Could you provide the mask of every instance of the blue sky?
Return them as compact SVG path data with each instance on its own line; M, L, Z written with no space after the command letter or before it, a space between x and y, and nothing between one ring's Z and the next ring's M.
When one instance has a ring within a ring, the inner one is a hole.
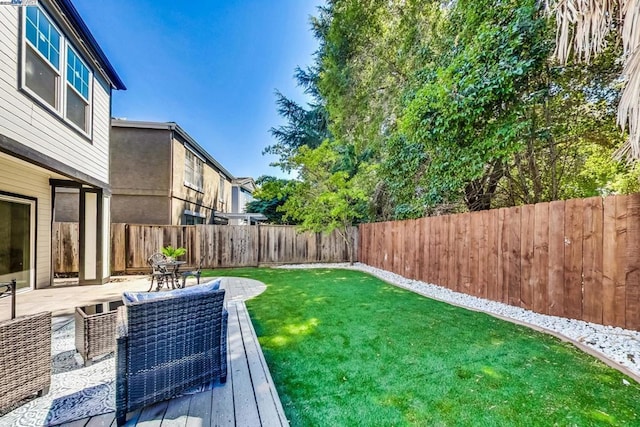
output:
M267 130L284 122L276 112L274 90L278 90L299 102L305 102L306 98L293 79L294 67L308 65L317 46L310 30L309 17L315 15L319 0L203 0L190 2L158 0L72 0L78 11L127 87L127 91L114 91L112 116L131 120L176 122L230 172L236 177L268 175L285 176L280 170L269 165L276 158L262 155L262 150L275 141Z

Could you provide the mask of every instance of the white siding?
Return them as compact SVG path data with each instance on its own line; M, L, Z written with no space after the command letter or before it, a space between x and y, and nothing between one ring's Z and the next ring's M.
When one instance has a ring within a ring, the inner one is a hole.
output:
M8 192L37 199L36 247L36 288L50 286L51 246L51 190L49 184L50 175L47 171L27 164L23 162L10 160L6 155L0 153L0 191Z
M42 107L18 89L18 74L19 66L18 47L20 42L19 27L19 7L0 7L0 133L20 143L68 165L94 178L106 183L109 181L108 167L109 119L110 93L94 77L93 88L93 99L92 142L76 132L68 125L48 110Z

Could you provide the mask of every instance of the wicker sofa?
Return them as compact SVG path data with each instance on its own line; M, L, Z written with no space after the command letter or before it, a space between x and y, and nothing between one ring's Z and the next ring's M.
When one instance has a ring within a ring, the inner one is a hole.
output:
M26 398L34 394L42 395L48 393L51 380L51 312L43 312L38 314L22 316L13 319L0 322L0 411L7 409Z
M139 294L140 300L131 302L128 295L124 296L125 306L118 309L116 352L116 419L118 426L126 422L126 413L153 403L168 399L188 389L216 380L226 383L227 369L227 313L224 307L224 289L216 289L214 282L201 285L160 293Z

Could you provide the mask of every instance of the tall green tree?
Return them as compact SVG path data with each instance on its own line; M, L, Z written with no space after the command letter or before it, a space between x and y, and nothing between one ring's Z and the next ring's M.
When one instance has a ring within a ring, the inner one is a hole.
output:
M336 230L343 239L348 249L350 262L354 262L354 249L350 228L362 220L365 216L368 197L359 178L365 174L352 176L346 171L340 169L341 157L328 139L315 149L303 146L291 160L300 172L300 180L295 190L285 202L282 209L285 213L285 219L295 220L302 231L329 232Z
M520 136L524 129L521 119L521 98L526 96L529 80L541 70L549 53L549 46L545 37L546 22L540 18L536 0L516 0L501 2L474 0L459 0L452 6L448 20L447 34L452 43L450 49L438 62L437 67L425 70L423 83L411 98L403 115L401 129L409 142L417 145L420 161L411 162L408 175L416 177L418 188L424 189L417 197L417 202L427 206L451 203L462 198L468 210L482 210L491 207L491 198L505 170L505 164L521 147ZM388 169L402 167L392 155ZM407 154L404 146L399 146L400 153Z
M261 213L267 217L270 224L296 224L290 220L285 220L282 207L290 196L294 191L298 182L294 180L282 179L270 176L261 176L256 181L258 188L253 194L254 200L246 204L246 212Z

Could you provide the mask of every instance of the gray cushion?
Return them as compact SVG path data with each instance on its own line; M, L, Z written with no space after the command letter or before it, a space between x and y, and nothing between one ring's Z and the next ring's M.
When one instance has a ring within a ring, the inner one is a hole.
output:
M130 305L136 303L161 299L176 298L188 295L196 295L218 290L221 283L221 277L202 284L186 288L173 290L165 292L129 292L125 291L123 294L123 301L125 305Z

